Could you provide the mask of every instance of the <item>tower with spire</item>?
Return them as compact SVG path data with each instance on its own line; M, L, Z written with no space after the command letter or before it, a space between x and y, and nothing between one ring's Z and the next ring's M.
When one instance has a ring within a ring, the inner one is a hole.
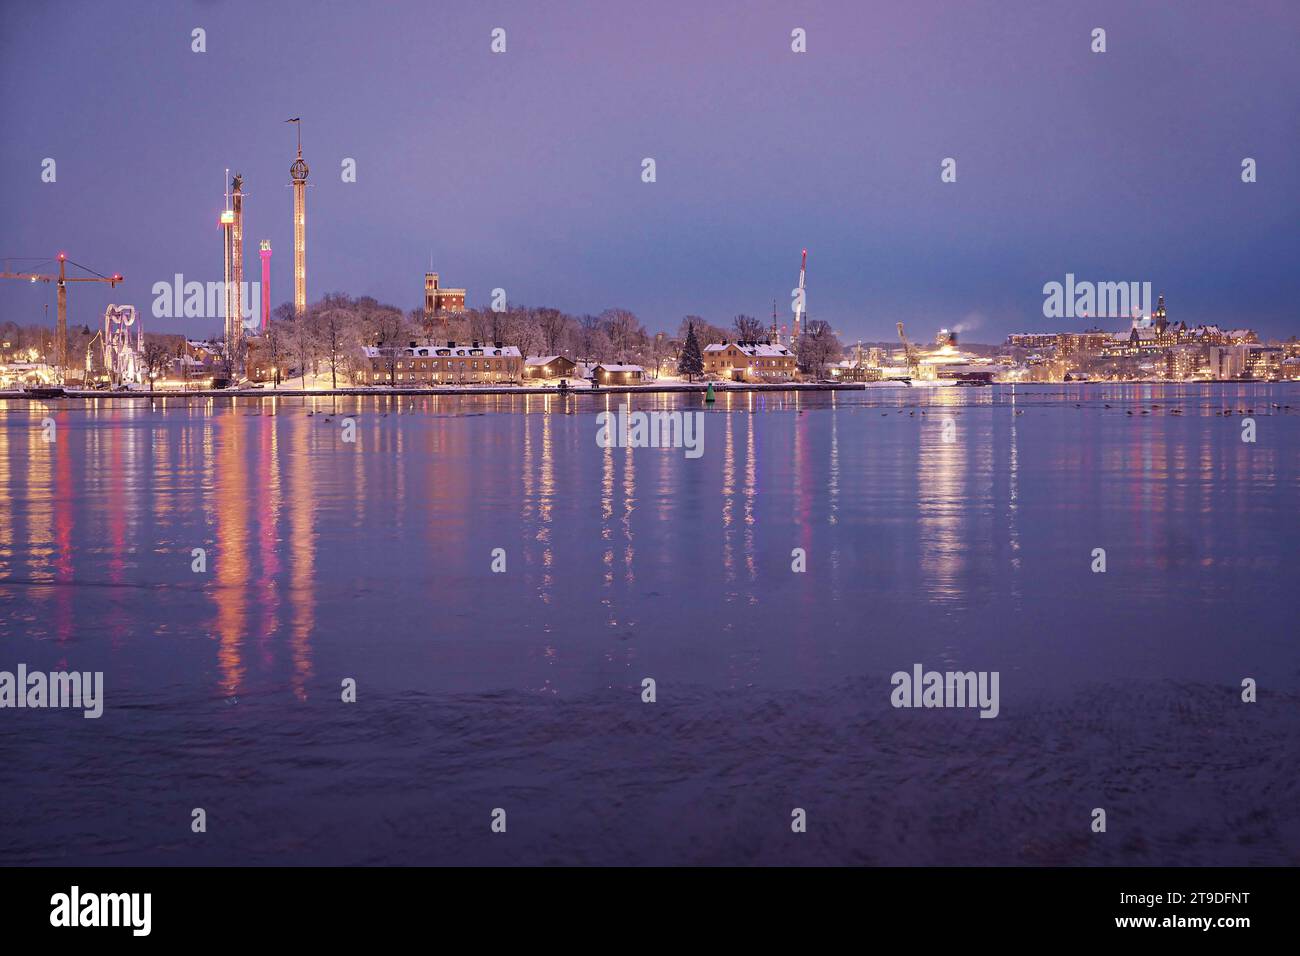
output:
M286 121L295 124L298 131L297 140L297 157L290 168L291 182L294 192L293 232L294 236L294 302L295 312L299 314L305 312L307 303L306 283L305 193L309 169L303 158L301 144L300 118L292 118Z

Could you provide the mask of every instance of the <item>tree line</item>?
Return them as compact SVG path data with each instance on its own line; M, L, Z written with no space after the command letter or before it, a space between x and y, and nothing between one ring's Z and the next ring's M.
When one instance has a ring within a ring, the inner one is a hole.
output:
M398 349L411 345L445 345L447 341L501 343L518 347L522 355L562 355L579 362L640 364L651 379L663 371L679 371L683 348L692 330L698 347L725 341L763 341L771 334L759 319L743 314L734 316L729 326L714 325L698 315L683 316L676 329L654 333L628 308L609 308L597 314L572 315L555 308L508 305L501 310L471 308L462 312L426 315L423 309L404 310L371 297L355 297L339 292L327 294L299 315L287 301L273 310L264 333L255 337L252 348L258 361L298 374L329 375L334 385L360 381L359 373L370 369L362 347L379 346L392 364L399 360ZM806 372L819 375L841 355L841 346L827 322L810 321L798 345L799 365ZM173 358L184 354L186 336L146 330L143 363L152 375L161 375ZM35 349L47 361L53 358L53 330L40 326L21 327L11 322L0 326L0 333L16 347ZM76 358L94 333L87 327L69 331L69 355ZM249 354L247 340L240 355L232 355L219 343L229 368L242 367Z

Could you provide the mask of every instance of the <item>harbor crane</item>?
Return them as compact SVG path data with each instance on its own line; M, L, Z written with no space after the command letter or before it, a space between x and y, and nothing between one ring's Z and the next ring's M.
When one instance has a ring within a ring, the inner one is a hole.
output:
M807 250L803 249L797 291L794 308L794 314L792 344L796 352L800 344L800 337L803 331L804 321L806 313L806 272Z
M917 349L908 339L904 330L904 325L901 321L897 323L897 330L899 338L904 350L905 359L909 375L916 377L919 373L919 355Z
M55 347L57 371L61 379L67 368L67 327L66 322L67 282L107 282L112 288L124 280L121 274L106 276L68 259L65 253L57 254L58 275L43 274L32 272L10 271L10 260L4 260L4 269L0 273L0 278L26 280L32 282L57 283L57 317ZM68 263L92 275L89 276L68 276L65 271ZM46 263L51 260L39 260Z

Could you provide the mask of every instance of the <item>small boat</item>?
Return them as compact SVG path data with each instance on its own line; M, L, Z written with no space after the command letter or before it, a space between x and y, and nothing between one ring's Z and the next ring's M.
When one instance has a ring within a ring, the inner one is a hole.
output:
M66 393L62 386L33 386L25 389L24 391L27 396L31 398L44 399L50 399L64 397Z

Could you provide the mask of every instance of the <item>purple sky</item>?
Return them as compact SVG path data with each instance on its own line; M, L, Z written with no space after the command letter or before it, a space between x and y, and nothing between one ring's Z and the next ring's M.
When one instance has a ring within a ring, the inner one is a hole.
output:
M655 331L694 311L721 325L738 311L769 318L776 297L785 323L802 247L809 248L809 311L852 338L888 339L900 318L920 340L942 325L966 324L970 340L999 341L1008 331L1091 324L1042 318L1044 282L1151 280L1175 320L1253 326L1274 337L1300 333L1300 3L1278 2L792 2L590 3L282 2L96 3L7 3L0 24L0 256L51 256L60 250L101 272L127 275L124 290L81 284L70 289L70 322L96 324L109 301L136 303L151 331L216 332L220 321L149 319L155 281L221 279L222 169L243 171L246 191L246 271L258 278L257 240L273 241L272 303L291 299L291 116L300 116L312 187L308 194L308 297L338 290L417 307L430 255L445 284L468 288L470 305L486 305L495 286L514 302L584 312L626 306ZM0 320L40 321L52 288L0 282ZM509 52L492 55L489 32L505 27ZM940 183L942 158L957 158L957 183ZM1241 183L1242 157L1257 159L1258 183ZM1107 29L1107 53L1089 52L1092 28ZM808 53L790 52L792 28L807 29ZM207 30L207 53L190 52L192 28ZM641 182L641 158L656 159L658 182ZM43 158L57 160L57 183L40 181ZM356 159L358 182L341 182L343 158Z

